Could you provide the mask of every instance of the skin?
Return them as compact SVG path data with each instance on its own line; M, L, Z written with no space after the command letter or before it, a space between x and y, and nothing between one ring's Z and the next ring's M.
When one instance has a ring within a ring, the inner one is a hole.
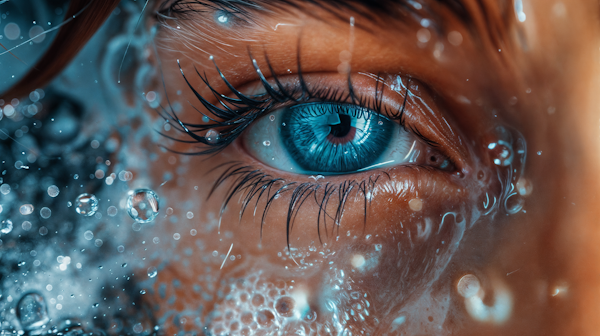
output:
M354 332L363 330L372 334L401 334L392 322L403 312L413 312L401 328L409 334L498 335L593 335L598 328L599 259L597 211L598 115L598 30L597 5L594 1L564 0L564 7L540 0L526 1L527 20L521 23L512 16L499 31L497 40L490 40L486 24L502 22L484 19L474 8L475 1L467 1L475 18L475 30L470 30L443 9L438 9L448 28L424 44L417 43L418 24L385 20L377 25L358 13L340 11L343 20L317 7L259 15L259 26L243 27L243 41L229 28L193 14L189 20L171 24L175 32L163 27L158 32L159 49L151 60L162 67L167 96L184 106L177 116L187 123L201 123L201 116L188 103L201 107L181 75L176 59L193 87L204 97L212 97L210 91L194 73L194 66L205 74L217 91L230 95L208 57L212 55L230 83L242 92L256 92L258 78L247 56L248 47L267 76L266 53L282 82L297 82L297 50L300 43L302 70L310 86L319 81L345 89L345 72L340 73L340 54L354 37L350 63L354 86L361 96L373 95L374 80L359 73L411 76L420 87L414 91L434 112L425 112L424 106L410 101L406 112L408 121L440 145L435 149L455 164L453 172L404 164L355 174L329 176L315 183L340 183L350 178L360 182L374 176L386 176L375 187L365 223L364 198L356 192L347 204L338 231L330 221L326 236L316 228L319 206L311 199L302 206L290 234L285 227L290 192L273 201L261 231L260 217L266 201L259 201L256 219L251 209L240 218L241 203L235 195L218 224L219 210L232 183L229 179L208 198L213 183L225 170L222 165L236 160L289 182L315 182L307 176L276 170L250 154L244 136L213 157L186 157L165 151L149 170L156 181L179 165L185 168L173 183L166 183L160 191L176 215L183 217L186 210L178 205L191 200L194 218L174 224L167 221L142 234L164 237L158 245L140 247L140 255L162 252L149 261L159 269L157 277L150 282L144 300L152 304L166 334L174 334L181 330L211 333L225 332L216 313L243 313L232 298L240 295L241 279L256 279L272 289L286 283L288 294L305 293L309 308L317 312L316 324L327 324L331 314L324 310L323 300L331 291L329 280L335 273L328 262L348 272L355 291L367 293L373 308L365 322L349 322L344 326ZM523 177L533 191L524 196L524 210L510 217L499 209L487 217L474 214L486 192L496 196L502 190L496 177L521 166L497 167L493 162L496 154L487 145L499 139L495 128L500 125L523 135L529 152ZM483 302L489 306L495 304L494 293L507 292L511 296L510 316L501 322L474 318L456 287L464 274L476 274L484 291ZM444 226L443 233L412 243L406 232L418 233L425 218L434 218L434 226L450 210L462 214L469 225L462 231L451 225ZM279 251L285 254L289 237L290 246L313 253L314 265L303 269L293 260L276 256ZM375 243L383 246L373 270L361 271L351 262L356 255L367 256ZM388 88L382 102L391 108L401 106L406 92ZM190 152L199 147L165 140L160 143L175 151ZM458 46L448 43L448 31L459 31L464 40ZM502 14L495 1L485 1L494 17ZM337 297L340 310L350 307L342 292ZM445 45L440 57L434 55L436 41ZM326 211L334 213L339 201L335 196ZM164 93L160 77L150 89ZM409 257L393 252L399 242ZM349 17L354 16L357 24L350 36ZM432 269L422 269L422 261L433 260ZM411 203L415 198L423 203L418 211ZM165 296L159 294L161 284L168 284ZM189 140L171 129L167 134ZM241 257L222 263L225 255ZM170 241L174 233L181 233L181 239ZM330 259L314 257L321 251ZM192 321L199 317L203 330ZM447 242L460 242L454 250ZM298 326L288 325L289 334ZM199 284L203 290L190 290ZM441 305L440 297L450 300ZM280 23L290 24L270 29Z

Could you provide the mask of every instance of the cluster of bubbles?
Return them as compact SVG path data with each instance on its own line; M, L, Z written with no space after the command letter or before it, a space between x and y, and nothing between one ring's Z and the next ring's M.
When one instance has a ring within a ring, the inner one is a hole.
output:
M241 279L230 286L230 291L226 298L224 303L220 308L209 324L209 334L214 335L249 335L253 334L276 335L287 335L291 333L299 335L316 335L322 326L317 322L317 312L306 303L305 292L294 288L293 281L289 284L282 280L274 282L267 282L262 279L260 274L254 274L245 279Z

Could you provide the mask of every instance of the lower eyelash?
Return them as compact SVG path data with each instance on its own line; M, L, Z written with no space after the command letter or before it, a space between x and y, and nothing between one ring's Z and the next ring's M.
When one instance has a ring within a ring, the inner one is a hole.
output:
M338 184L310 182L301 183L293 182L287 183L283 178L275 178L258 169L240 162L230 162L217 166L212 170L225 169L212 187L208 197L212 197L217 190L229 181L234 181L227 191L219 214L219 227L227 206L235 196L241 196L242 201L239 216L240 221L252 202L254 202L254 217L258 209L259 202L264 198L266 202L261 218L261 238L266 217L274 201L285 193L291 194L286 219L286 229L287 245L290 249L290 235L297 215L302 207L309 198L313 198L319 208L317 216L317 229L320 242L323 243L320 235L324 232L327 238L330 233L327 226L328 218L333 224L331 228L331 234L338 234L342 219L343 212L347 201L352 197L364 197L364 223L366 227L367 212L374 190L381 177L391 178L386 172L380 172L375 176L371 176L367 179L360 181L352 179L344 181ZM338 203L334 213L328 213L327 209L331 201L337 199ZM321 232L321 224L324 230Z

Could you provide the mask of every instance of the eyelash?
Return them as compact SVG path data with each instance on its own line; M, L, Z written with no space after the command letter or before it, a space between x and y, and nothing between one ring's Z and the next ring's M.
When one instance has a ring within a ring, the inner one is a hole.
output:
M253 122L266 114L286 105L314 101L338 103L351 103L374 111L396 121L432 147L436 147L437 143L423 136L415 126L405 124L404 111L409 93L410 76L406 79L404 101L400 110L392 111L383 106L383 93L385 86L380 80L375 80L374 99L361 99L355 95L350 74L348 76L348 92L319 86L310 91L303 77L299 50L297 54L298 85L290 89L283 85L276 74L266 54L265 59L276 87L270 84L259 67L250 50L248 50L249 57L262 86L266 90L264 94L248 96L238 91L225 77L212 57L211 58L221 79L236 98L226 96L218 92L209 82L206 74L202 75L196 68L195 71L202 81L209 89L219 104L212 104L197 91L189 82L178 61L179 68L188 86L214 119L194 107L198 112L211 121L205 124L186 123L179 119L170 105L168 110L161 106L157 113L177 130L191 137L192 141L174 138L159 131L161 135L174 141L185 143L201 143L209 148L195 152L179 152L164 148L175 153L187 155L206 155L217 154L236 140ZM286 233L288 249L290 245L290 235L296 215L303 204L312 196L319 208L317 219L318 236L321 243L321 224L327 237L329 234L327 226L328 219L332 221L331 234L340 227L346 201L356 192L354 198L362 194L364 201L364 225L366 226L367 212L373 193L378 182L382 177L391 179L387 172L381 171L363 180L348 179L338 184L311 182L287 182L282 178L273 177L259 169L240 162L228 162L213 169L225 169L215 182L209 194L209 198L228 181L233 181L233 185L227 190L219 215L219 226L228 204L237 194L243 199L239 215L240 220L254 199L254 216L261 198L266 197L266 202L261 218L261 238L266 217L271 205L282 194L292 192L286 222ZM207 132L213 129L220 129L220 139L214 143L195 133ZM338 200L335 214L331 215L327 211L330 201ZM415 169L434 169L428 166L412 165L407 167Z
M259 95L246 95L238 91L226 78L212 57L211 58L221 79L236 98L229 97L217 91L209 82L206 74L202 75L196 68L196 73L211 92L218 103L213 105L197 91L189 82L178 60L179 68L184 79L190 89L212 117L195 108L197 112L208 118L210 122L202 124L187 123L178 118L170 106L169 111L161 106L162 111L156 111L160 116L177 130L189 136L193 141L174 138L159 131L161 135L171 140L182 143L199 143L209 148L195 152L172 152L185 155L202 155L215 154L223 150L236 140L255 120L272 111L293 104L312 102L349 103L372 110L390 119L398 122L404 129L413 133L428 145L434 147L439 146L436 142L422 135L416 126L405 123L404 112L407 98L410 93L409 87L411 78L406 78L404 100L400 110L394 111L384 107L382 102L385 85L379 80L375 80L375 97L371 99L357 97L354 91L350 74L348 76L348 92L344 93L339 89L320 87L310 90L303 76L299 51L297 57L299 86L290 88L283 85L274 71L267 55L265 54L266 62L276 87L269 83L249 50L250 60L265 92ZM210 142L206 137L196 134L219 129L219 140Z

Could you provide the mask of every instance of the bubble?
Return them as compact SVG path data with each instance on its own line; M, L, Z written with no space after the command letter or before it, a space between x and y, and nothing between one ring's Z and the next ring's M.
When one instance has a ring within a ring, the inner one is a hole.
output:
M153 221L159 213L159 199L157 195L154 191L147 189L137 189L131 193L127 201L128 214L139 223L147 223Z
M32 228L32 226L31 222L27 221L24 221L22 224L22 226L23 230L28 231Z
M75 209L77 213L84 216L89 217L94 215L98 209L98 200L95 195L91 194L83 193L76 198L75 203Z
M0 224L0 233L5 234L7 234L11 232L13 228L13 224L11 220L9 219L5 219L7 220L3 220Z
M251 301L253 305L258 307L258 306L262 305L265 301L265 299L263 295L259 294L255 294L252 298L252 301Z
M34 208L33 205L29 204L24 204L20 206L19 212L23 215L29 215L33 212Z
M264 327L268 327L272 325L275 319L274 315L271 311L267 310L262 310L257 313L256 318L258 324Z
M218 142L220 138L220 133L213 129L209 129L211 130L208 130L205 136L207 142L214 144Z
M157 271L156 267L152 267L154 266L147 268L147 273L148 277L153 278L157 276Z
M427 43L431 38L431 33L428 29L424 28L422 28L417 31L417 40L422 43Z
M275 121L275 116L274 115L270 115L269 118L270 121Z
M42 328L45 324L49 322L49 316L48 316L46 303L43 297L36 293L29 293L22 297L18 303L17 308L17 317L22 327L26 331L31 331Z
M265 140L264 142L263 140L263 145L267 147L271 145L271 142L269 140Z
M0 193L3 193L1 194L6 195L10 193L11 189L9 184L3 184L1 185L0 186Z
M381 251L382 247L382 244L375 244L374 246L376 251Z
M47 219L51 217L51 209L50 209L47 207L43 207L40 211L40 215L42 218Z
M58 196L60 191L58 187L56 185L52 185L48 187L47 192L50 197L54 197L53 198Z
M94 235L92 231L88 230L84 232L84 238L89 241L91 241L93 239Z
M457 285L457 290L460 295L465 298L469 298L476 295L480 289L480 281L475 275L471 274L467 274L462 277L459 281Z
M294 313L295 304L295 300L293 298L289 297L283 297L279 299L278 299L276 303L275 308L277 312L280 316L287 317L292 317Z
M44 41L46 37L46 34L41 34L45 31L44 30L41 26L34 26L30 28L29 33L29 37L33 39L32 41L35 43L40 43Z
M504 204L506 212L511 215L515 214L522 210L524 205L525 201L520 195L515 192L511 194L504 200Z
M118 209L114 206L110 206L107 210L107 214L112 217L116 216L118 211Z
M15 23L8 23L4 28L4 34L8 40L14 40L18 39L21 33L19 25Z
M463 40L462 34L460 32L456 31L451 31L448 35L447 37L449 42L454 46L458 46L462 44Z

